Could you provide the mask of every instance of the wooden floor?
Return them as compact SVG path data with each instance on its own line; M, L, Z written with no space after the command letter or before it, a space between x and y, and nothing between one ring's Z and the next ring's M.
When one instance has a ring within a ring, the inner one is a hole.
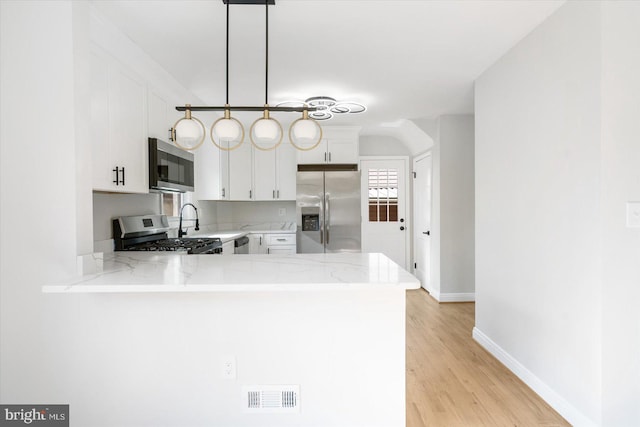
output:
M440 426L569 426L566 421L511 372L472 339L472 330L475 322L474 317L475 303L438 304L425 290L407 291L407 427Z

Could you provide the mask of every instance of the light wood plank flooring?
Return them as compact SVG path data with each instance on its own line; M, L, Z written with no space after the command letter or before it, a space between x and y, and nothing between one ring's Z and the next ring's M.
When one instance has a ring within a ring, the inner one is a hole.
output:
M527 386L472 339L475 303L438 304L425 290L407 291L407 366L407 427L440 426L569 426L566 421Z

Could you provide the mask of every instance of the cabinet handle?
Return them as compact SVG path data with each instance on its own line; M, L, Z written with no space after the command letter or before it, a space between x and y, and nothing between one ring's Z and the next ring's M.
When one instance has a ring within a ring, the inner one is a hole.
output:
M331 162L331 152L328 153L329 158L329 162Z
M249 190L249 199L252 199L252 190Z
M262 236L260 236L259 239L259 245L262 246Z
M222 188L222 196L224 199L225 195L225 188Z
M276 193L274 189L272 192L272 198L275 199L276 197Z
M324 161L327 162L327 154L325 151L324 156Z
M279 190L277 190L276 194L277 192L277 199L281 198L280 197Z
M124 167L120 168L117 166L111 171L115 172L115 180L112 182L116 184L116 186L122 184L124 187L125 183L125 169ZM122 177L120 180L120 172L122 172Z

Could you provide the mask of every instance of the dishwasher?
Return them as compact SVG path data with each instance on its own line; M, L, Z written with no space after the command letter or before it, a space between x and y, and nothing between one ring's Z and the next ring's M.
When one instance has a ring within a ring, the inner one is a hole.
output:
M234 254L248 254L249 252L249 239L247 236L243 236L236 239L235 238L234 247Z

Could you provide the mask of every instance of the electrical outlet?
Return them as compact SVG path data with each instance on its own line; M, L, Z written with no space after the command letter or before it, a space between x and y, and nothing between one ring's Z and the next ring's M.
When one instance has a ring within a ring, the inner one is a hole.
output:
M629 228L640 228L640 202L627 202L626 219L626 226Z
M236 379L236 360L234 356L226 356L221 359L222 378L227 379Z
M279 208L278 214L280 215L278 216L286 216L286 208Z

